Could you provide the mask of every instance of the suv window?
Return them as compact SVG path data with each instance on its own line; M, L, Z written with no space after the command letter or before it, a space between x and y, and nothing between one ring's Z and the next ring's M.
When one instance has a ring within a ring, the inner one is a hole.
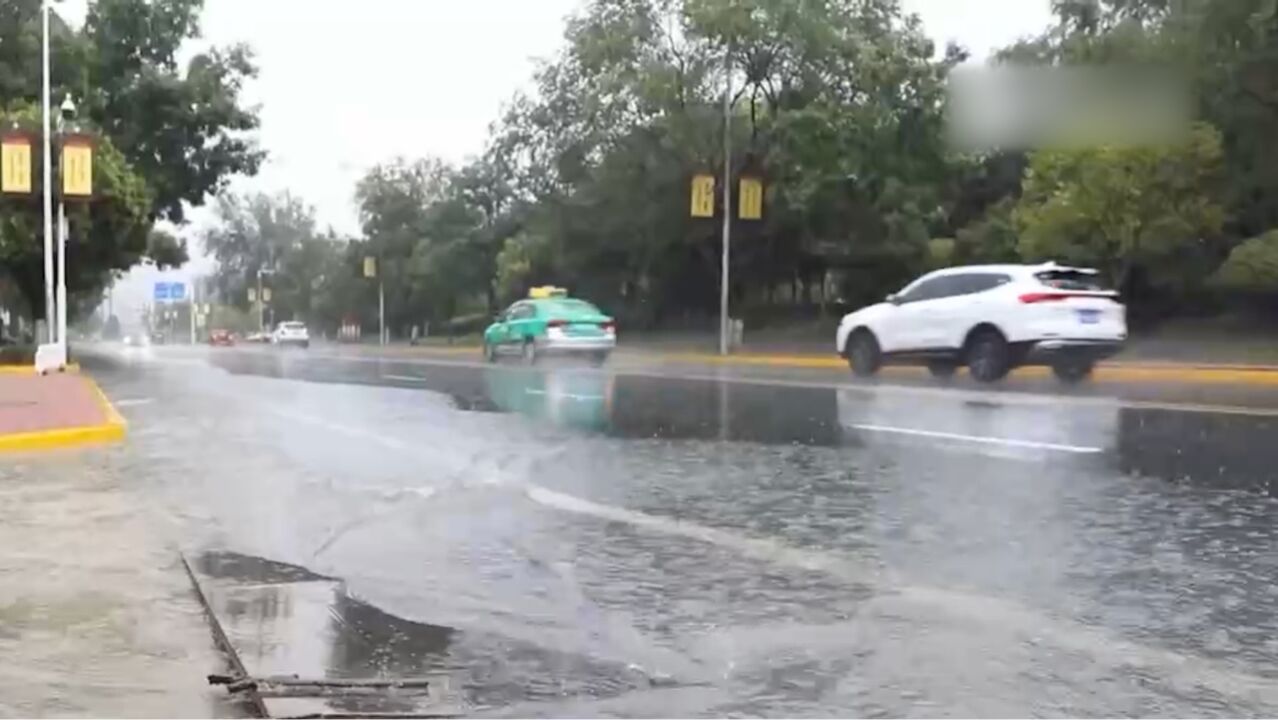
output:
M987 291L1011 281L1011 276L1000 273L969 273L960 276L963 280L961 294L972 294Z
M900 303L909 303L942 298L957 294L958 282L963 276L951 275L946 275L927 279L917 284L899 297Z
M1097 275L1070 270L1055 270L1036 273L1035 277L1044 285L1061 290L1086 291L1096 291L1104 289L1099 282Z
M982 292L1011 281L1010 275L998 273L980 273L974 272L943 275L923 281L901 296L899 301L906 303L951 297Z

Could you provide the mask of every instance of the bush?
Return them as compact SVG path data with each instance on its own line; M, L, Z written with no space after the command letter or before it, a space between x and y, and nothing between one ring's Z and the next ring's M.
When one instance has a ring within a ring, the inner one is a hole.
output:
M33 365L36 347L32 345L9 345L0 347L0 365L8 366L19 365Z

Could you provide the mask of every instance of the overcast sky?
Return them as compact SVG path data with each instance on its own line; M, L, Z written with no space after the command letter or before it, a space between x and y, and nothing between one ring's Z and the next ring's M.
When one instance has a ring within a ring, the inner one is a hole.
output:
M536 59L549 56L562 44L563 19L582 3L577 0L207 0L203 20L204 41L219 46L243 41L255 50L261 75L246 89L247 101L261 107L260 141L270 158L256 177L235 180L234 190L290 191L315 206L321 223L351 234L359 230L352 196L355 182L368 167L400 155L408 157L436 156L456 162L481 150L489 124L516 90L528 87ZM906 9L920 14L927 31L941 46L951 39L968 48L977 60L1018 38L1040 32L1050 21L1049 0L902 0ZM144 302L157 272L139 267L116 291L117 310ZM170 274L175 278L208 270L207 262L201 260ZM73 17L83 15L84 0L64 0L63 7ZM208 217L202 210L183 234L192 238Z

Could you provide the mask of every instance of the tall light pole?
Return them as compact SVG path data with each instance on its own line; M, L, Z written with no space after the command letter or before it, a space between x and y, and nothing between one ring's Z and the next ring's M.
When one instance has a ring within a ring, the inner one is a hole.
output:
M50 0L43 0L41 8L42 20L42 116L43 138L43 203L45 306L45 316L48 344L56 343L53 250L52 173L51 129L50 75Z
M69 227L66 217L64 193L59 193L58 209L57 294L58 342L65 348L67 341L67 306L66 257L67 239ZM58 131L61 136L67 121L74 119L76 108L69 94L61 104L58 122Z
M723 104L724 120L723 216L722 237L719 350L721 355L729 355L729 285L730 237L732 212L731 205L731 95L732 89L731 66L731 43L729 42L725 51L724 62L725 83Z

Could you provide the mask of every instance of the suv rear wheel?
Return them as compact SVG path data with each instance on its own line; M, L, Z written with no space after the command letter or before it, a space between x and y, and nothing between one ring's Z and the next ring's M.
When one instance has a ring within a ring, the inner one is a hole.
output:
M847 342L847 358L852 371L856 375L862 377L870 377L877 373L882 363L881 351L876 339L869 331L859 330L854 332Z
M1011 354L1007 341L997 330L987 328L974 332L967 342L966 359L969 371L973 378L981 382L995 382L1005 377L1011 369Z

